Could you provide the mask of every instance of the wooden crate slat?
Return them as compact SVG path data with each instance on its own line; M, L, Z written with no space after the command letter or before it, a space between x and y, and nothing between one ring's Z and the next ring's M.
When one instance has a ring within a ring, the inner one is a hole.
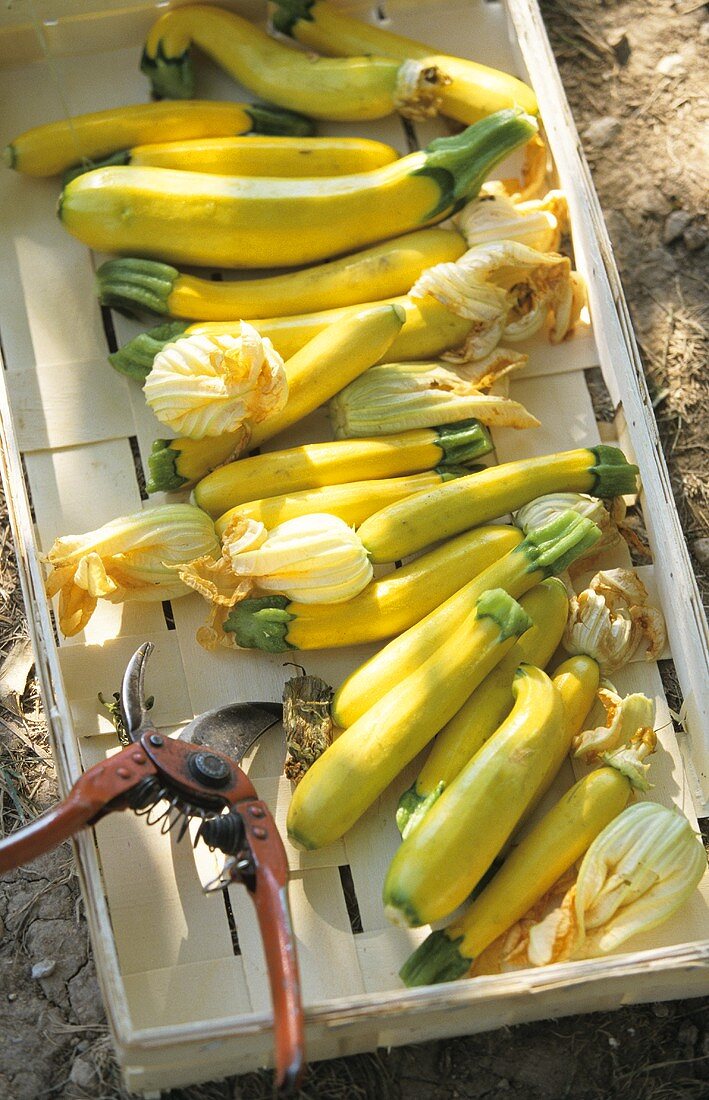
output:
M390 927L374 931L366 931L356 936L354 940L366 993L384 992L401 986L398 972L408 957L430 932L429 925L416 929L402 929Z
M205 1020L241 1015L252 1012L241 958L230 955L223 958L214 958L125 975L125 984L133 1026L139 1028L154 1026L156 1019L166 1026L189 1023L195 1017Z
M138 647L145 641L153 642L155 647L146 666L146 698L153 694L155 701L150 713L151 719L158 727L175 726L190 721L193 715L185 682L180 651L175 632L164 629L154 634L122 635L101 645L63 646L59 652L65 687L71 699L79 736L87 736L89 732L104 731L107 720L97 697L99 690L109 700L113 692L118 690L128 661ZM93 716L89 731L78 719L80 715L85 720Z
M134 430L132 411L127 397L125 380L106 377L109 369L104 361L92 360L80 362L58 364L35 374L28 370L8 371L7 380L14 413L20 448L25 452L67 447L130 436Z
M555 375L550 383L543 378L528 379L522 376L513 379L510 386L510 396L519 401L542 422L540 427L528 429L497 428L492 432L499 463L581 447L595 446L600 439L591 401L582 372L567 372Z
M303 871L293 871L289 884L289 896L305 1005L363 992L363 984L337 868L313 867ZM270 1009L270 1000L262 946L247 893L243 888L233 887L228 891L235 916L246 976L253 1005L256 1012Z

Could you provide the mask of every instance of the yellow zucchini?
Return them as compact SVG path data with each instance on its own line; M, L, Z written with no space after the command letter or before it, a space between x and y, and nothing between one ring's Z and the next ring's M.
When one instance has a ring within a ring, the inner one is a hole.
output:
M318 604L297 602L281 595L271 595L243 600L234 607L223 626L225 631L234 633L237 644L244 648L258 648L273 652L283 652L290 649L307 650L338 647L375 641L402 632L420 619L521 540L512 526L480 527L452 540L385 576L371 581L359 594L342 604Z
M199 507L216 519L228 509L261 495L275 496L286 491L297 491L348 482L355 469L362 480L394 476L431 469L442 465L472 462L491 449L489 434L475 421L449 428L423 429L378 438L316 443L239 459L215 470L196 485L193 495ZM179 440L151 455L152 492L157 487L178 488L189 480L189 461L194 453L201 462L203 451L186 445L203 441ZM170 481L170 473L179 467L182 479ZM176 443L185 449L180 452L175 449Z
M412 58L423 59L437 54L436 50L417 41L394 34L384 28L357 20L322 0L276 0L278 6L273 16L273 25L279 32L290 35L308 47L321 53L338 56L346 56L372 53L400 59ZM447 56L435 57L435 63L439 64L451 81L441 92L441 112L456 120L468 124L496 110L517 104L530 113L537 113L537 103L532 89L520 80L506 73L468 60Z
M600 538L600 531L591 521L569 511L557 517L543 527L529 533L524 540L414 626L393 640L346 678L335 693L331 708L334 722L343 728L351 725L374 703L405 677L409 670L427 659L472 611L478 598L488 588L503 588L517 599L547 577L561 572Z
M287 827L292 843L307 849L320 848L334 842L347 831L462 704L474 688L514 644L514 640L529 627L529 619L517 603L500 589L486 592L477 603L475 610L434 654L366 712L361 719L336 739L314 763L296 788L288 812Z
M514 704L513 681L516 670L522 662L532 664L543 669L552 657L561 640L568 613L568 599L564 584L557 578L552 577L533 588L520 599L520 604L532 620L532 624L507 655L485 679L456 714L439 733L415 782L400 798L396 815L397 825L404 839L483 744L496 730Z
M585 852L596 837L626 806L631 790L630 780L613 766L609 765L593 771L573 785L511 852L491 880L463 913L443 930L432 933L407 960L399 974L408 987L449 981L466 975L475 959L500 936L525 915L530 909Z
M466 467L442 467L438 469L392 478L375 479L332 485L248 501L224 513L214 524L219 538L236 514L262 523L269 529L292 518L315 513L327 513L338 517L351 526L358 527L367 516L392 501L434 486L446 480L470 472Z
M539 496L562 491L586 493L601 497L611 497L636 492L638 467L628 463L619 448L600 445L595 447L568 451L510 462L489 468L479 476L462 478L430 491L388 506L372 516L361 526L359 534L374 563L395 561L418 551L431 543L515 510Z
M224 175L282 177L317 177L346 175L375 170L398 159L399 153L390 146L371 139L347 137L291 137L274 134L261 136L207 137L176 141L165 140L136 145L126 151L120 163L149 167L162 167Z
M254 131L263 133L304 135L312 133L312 123L290 111L261 105L201 100L179 103L167 101L133 105L81 115L36 127L23 133L4 149L4 160L8 166L30 176L52 176L76 164L83 164L118 153L122 156L130 147L143 142L237 135Z
M376 302L406 293L423 271L432 265L457 259L466 249L465 241L456 231L432 228L417 231L337 260L311 268L261 279L216 281L181 273L172 266L155 261L127 258L107 261L98 268L97 279L100 302L104 305L134 312L144 310L179 318L231 323L220 327L230 333L240 326L233 318L268 319L259 325L259 331L273 339L282 356L289 357L273 328L273 321L280 317ZM190 327L189 331L205 327L198 325ZM348 315L342 310L337 318Z
M535 666L522 664L516 672L512 687L515 703L512 712L440 796L398 849L387 872L383 893L386 914L394 923L417 927L445 917L467 898L512 834L526 810L543 791L552 763L559 767L571 743L571 733L566 726L561 695L549 677Z
M167 12L156 21L146 40L140 69L149 77L155 95L181 99L193 96L194 82L190 50L194 43L238 82L265 100L293 108L315 118L343 121L378 119L398 110L414 119L435 115L440 99L440 89L448 78L428 60L402 62L386 57L367 56L333 60L290 49L235 13L207 5L186 5Z
M285 267L313 263L443 220L476 194L490 169L537 130L533 120L515 111L501 111L453 137L436 139L426 150L411 154L373 172L323 179L281 179L223 176L158 168L123 166L100 168L72 180L62 191L58 213L66 230L94 249L177 263L231 267Z

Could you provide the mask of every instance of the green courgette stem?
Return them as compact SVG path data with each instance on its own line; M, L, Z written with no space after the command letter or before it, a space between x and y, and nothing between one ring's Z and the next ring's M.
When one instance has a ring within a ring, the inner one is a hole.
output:
M180 277L180 272L170 265L146 259L122 258L105 262L99 267L96 276L100 304L131 314L147 311L169 316L168 301L176 280Z
M165 345L179 338L188 328L188 322L175 321L163 324L141 334L128 342L108 357L110 363L118 372L143 383L151 370L155 358Z

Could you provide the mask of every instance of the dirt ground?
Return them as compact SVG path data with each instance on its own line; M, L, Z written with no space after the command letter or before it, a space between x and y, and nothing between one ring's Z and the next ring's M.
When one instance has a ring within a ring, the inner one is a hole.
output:
M701 585L709 590L709 458L706 430L709 407L705 341L707 248L706 175L702 180L701 127L706 120L707 57L709 53L709 10L695 0L543 0L542 7L568 94L601 199L632 312L681 515ZM514 1100L699 1100L709 1095L709 999L629 1007L615 1013L568 1018L326 1063L313 1067L301 1097L335 1100L432 1100L493 1097ZM123 1098L108 1040L70 850L66 847L0 882L0 1097L14 1100ZM44 810L56 797L36 683L30 674L26 689L0 709L0 809L6 830ZM5 511L0 517L0 662L27 635ZM172 1100L260 1100L271 1095L269 1074L253 1075L169 1094ZM29 670L26 649L15 649L19 685Z

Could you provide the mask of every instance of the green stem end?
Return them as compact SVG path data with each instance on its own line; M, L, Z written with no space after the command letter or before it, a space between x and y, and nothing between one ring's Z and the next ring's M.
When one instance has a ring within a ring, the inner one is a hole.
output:
M187 322L170 322L152 329L134 338L108 357L110 364L119 372L142 383L150 372L155 358L166 344L175 340L184 333L188 326Z
M259 102L247 105L245 109L252 122L251 132L256 134L282 136L312 136L315 131L315 126L311 119L296 112Z
M460 954L459 947L462 937L452 941L444 931L435 931L426 938L406 961L398 973L406 986L410 987L441 983L451 981L466 975L470 968L472 960Z
M241 601L232 609L223 626L225 632L234 633L237 644L243 648L256 648L273 653L280 653L297 648L287 641L288 625L295 617L287 611L290 601L286 596L268 596L259 598L252 598Z
M517 601L502 588L486 590L479 598L476 605L476 616L478 620L489 618L499 626L501 642L513 637L519 637L532 626L532 619Z
M563 572L573 562L585 554L601 537L600 528L591 520L570 510L560 514L543 526L530 531L525 538L512 553L522 553L528 558L530 571L541 570L546 578Z
M194 73L189 48L177 57L169 57L165 54L162 42L159 42L153 58L144 49L140 65L141 70L149 79L154 95L159 98L176 99L189 99L194 97Z
M271 22L273 29L284 35L295 37L293 33L296 24L301 21L314 22L311 10L314 0L275 0L278 6L273 13Z
M147 311L164 315L170 313L168 304L175 282L180 276L179 271L170 265L150 260L124 258L107 261L100 266L97 272L98 297L101 304L131 315Z
M442 465L446 467L469 463L491 452L493 448L493 444L487 428L475 419L471 419L450 425L439 426L434 429L438 434L437 442L443 453Z
M179 451L172 446L173 440L159 439L154 442L148 458L149 476L146 487L149 494L161 491L176 491L188 483L187 479L181 476L177 471L176 464L179 457Z
M403 840L407 837L428 812L431 807L438 799L445 788L445 781L440 781L432 792L425 796L418 794L414 783L400 798L395 817L397 826Z
M590 469L595 478L593 495L603 498L608 498L636 493L637 489L637 478L639 471L637 466L629 463L620 449L607 445L599 445L591 449L596 459L596 464Z

